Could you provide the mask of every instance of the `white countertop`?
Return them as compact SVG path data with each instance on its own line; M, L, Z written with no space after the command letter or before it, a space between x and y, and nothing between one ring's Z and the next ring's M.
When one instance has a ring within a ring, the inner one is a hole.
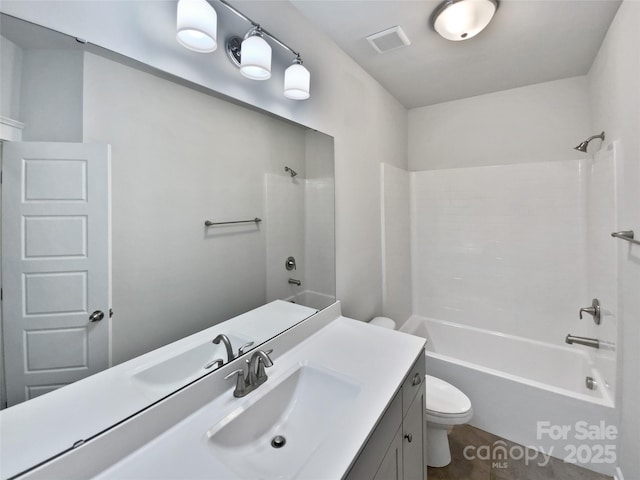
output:
M134 478L139 479L169 479L202 478L231 480L241 478L213 453L208 443L207 432L223 418L253 402L269 391L269 385L276 385L301 363L334 372L357 383L360 392L348 405L326 405L326 411L317 411L319 416L340 410L340 418L334 435L321 443L307 461L292 478L309 479L337 479L345 475L423 348L425 341L421 338L373 326L344 317L340 317L273 361L275 365L267 370L269 377L266 383L243 398L233 398L234 381L229 380L228 390L184 419L104 471L95 478L104 479ZM167 401L180 401L178 397Z

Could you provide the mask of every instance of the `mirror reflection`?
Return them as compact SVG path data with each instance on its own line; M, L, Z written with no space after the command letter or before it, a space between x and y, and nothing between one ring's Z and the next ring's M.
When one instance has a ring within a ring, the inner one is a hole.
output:
M325 134L219 98L147 68L132 68L130 61L60 34L2 14L2 112L3 122L2 247L4 390L6 405L12 406L181 339L184 352L200 366L195 373L173 368L171 381L162 380L172 390L228 361L224 342L211 343L218 334L227 334L235 356L252 348L335 301L333 139ZM158 371L147 367L137 369L138 381L157 384ZM265 320L238 315L266 304L273 314ZM199 347L189 351L185 346L197 338ZM206 328L206 341L196 336Z

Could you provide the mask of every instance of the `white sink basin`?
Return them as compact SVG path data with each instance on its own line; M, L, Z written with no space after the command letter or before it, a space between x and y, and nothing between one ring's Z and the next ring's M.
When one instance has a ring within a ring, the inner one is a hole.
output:
M207 342L195 345L183 351L151 365L146 365L134 371L132 377L135 381L140 382L146 386L162 388L181 386L210 371L204 367L215 359L222 358L227 364L227 353L223 344L213 344L211 340ZM233 347L234 354L237 354L239 347L247 343L246 339L230 334L228 337Z
M271 379L246 397L248 402L227 416L209 430L206 437L210 451L223 463L242 478L292 479L325 440L331 442L328 433L341 431L336 427L342 411L348 410L349 403L356 399L360 390L359 384L334 372L308 365L298 365L294 370L276 385L269 385ZM272 442L279 435L287 442L279 448L272 446ZM264 394L252 401L249 397L261 394L260 389L264 389Z

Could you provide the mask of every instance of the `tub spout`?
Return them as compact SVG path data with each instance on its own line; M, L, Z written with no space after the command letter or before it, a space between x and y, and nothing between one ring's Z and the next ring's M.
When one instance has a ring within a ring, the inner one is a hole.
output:
M568 334L565 339L566 344L571 344L575 343L593 348L600 349L600 343L598 339L591 338L585 337L575 336Z

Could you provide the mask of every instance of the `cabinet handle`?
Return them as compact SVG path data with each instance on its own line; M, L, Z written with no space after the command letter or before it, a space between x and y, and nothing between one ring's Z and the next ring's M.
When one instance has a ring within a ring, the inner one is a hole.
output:
M415 386L419 385L421 383L422 379L420 374L418 373L416 373L413 378L412 385Z
M404 437L410 444L412 441L412 434L410 433L408 433L404 435Z

